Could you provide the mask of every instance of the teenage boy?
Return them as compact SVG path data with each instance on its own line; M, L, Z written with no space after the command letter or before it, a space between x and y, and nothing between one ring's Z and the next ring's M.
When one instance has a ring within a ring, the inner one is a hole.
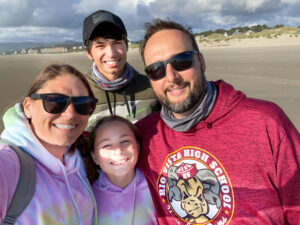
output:
M91 71L87 76L91 87L95 95L99 99L95 112L90 118L90 122L94 121L99 117L112 114L116 114L126 118L134 122L157 110L158 104L155 94L152 89L149 80L146 76L139 73L127 62L128 41L127 36L127 32L124 24L120 17L108 11L102 10L98 10L85 18L83 25L83 41L86 47L86 54L93 62Z

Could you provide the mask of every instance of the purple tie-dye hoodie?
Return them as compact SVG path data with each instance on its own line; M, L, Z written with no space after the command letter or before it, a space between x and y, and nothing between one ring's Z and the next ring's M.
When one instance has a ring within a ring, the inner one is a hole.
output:
M155 214L155 210L146 179L140 170L136 169L136 174L132 182L124 189L116 186L109 181L105 173L103 171L93 185L93 189L95 197L97 202L98 210L98 224L101 225L103 224L108 225L157 225L157 220Z
M33 133L27 120L23 112L22 104L18 103L14 107L10 108L4 115L3 120L5 128L1 135L1 138L8 140L21 147L34 157L36 169L36 187L34 196L28 206L17 220L15 224L22 225L78 225L90 225L92 220L94 207L95 203L94 198L82 167L82 162L80 157L78 151L71 155L66 152L65 155L65 165L64 165L44 148ZM20 168L18 159L15 153L5 144L0 147L0 222L4 218L18 181Z

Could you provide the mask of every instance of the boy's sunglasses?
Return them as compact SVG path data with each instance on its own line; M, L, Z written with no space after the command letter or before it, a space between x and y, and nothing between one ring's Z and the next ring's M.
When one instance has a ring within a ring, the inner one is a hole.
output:
M96 105L98 101L96 98L85 96L72 97L61 94L53 93L49 93L45 94L33 94L30 96L32 100L42 99L43 106L45 111L52 114L58 114L64 112L67 108L70 103L72 103L77 113L83 115L91 115L95 109Z
M198 54L198 52L194 51L185 51L180 53L179 53L164 61L156 62L146 67L145 70L146 73L151 80L158 80L164 78L166 75L166 67L168 63L177 71L183 71L188 69L192 67L193 66L194 58L194 54Z

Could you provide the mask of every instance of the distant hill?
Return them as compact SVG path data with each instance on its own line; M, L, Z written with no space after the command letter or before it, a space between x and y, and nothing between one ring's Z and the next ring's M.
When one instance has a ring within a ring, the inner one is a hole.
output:
M33 48L42 47L60 46L71 45L82 45L82 42L78 42L70 40L71 41L67 41L60 43L50 42L29 42L11 43L0 43L0 52L9 52L20 51L23 49Z
M202 42L207 42L214 41L216 42L227 41L235 39L248 39L263 38L272 39L277 38L284 35L289 35L290 37L294 37L299 38L300 34L300 27L294 27L280 26L282 27L274 28L269 28L261 30L262 31L255 32L251 30L244 31L238 30L230 35L225 31L224 33L219 32L205 33L205 35L201 34L196 35L196 39L201 43Z

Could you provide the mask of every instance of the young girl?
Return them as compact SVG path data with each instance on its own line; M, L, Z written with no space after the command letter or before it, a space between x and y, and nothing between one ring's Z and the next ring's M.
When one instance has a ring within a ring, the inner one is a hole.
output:
M127 120L117 115L110 115L99 120L90 132L89 147L93 160L102 170L98 178L93 185L93 189L98 208L98 223L101 224L148 225L157 223L152 200L145 177L135 166L137 162L138 156L140 149L140 135L137 127Z

